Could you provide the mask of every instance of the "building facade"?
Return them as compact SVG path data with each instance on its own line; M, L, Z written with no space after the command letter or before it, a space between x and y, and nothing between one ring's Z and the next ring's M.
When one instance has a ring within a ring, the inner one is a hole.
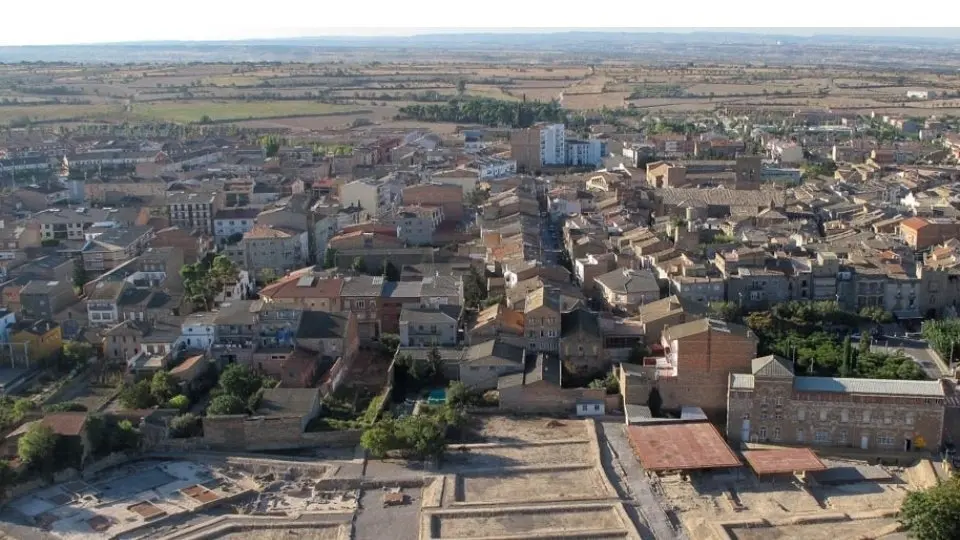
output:
M753 360L752 374L731 374L728 395L727 436L732 441L767 442L803 445L845 447L866 450L909 451L939 448L943 431L945 394L941 381L915 381L801 377L795 376L790 362L774 355Z

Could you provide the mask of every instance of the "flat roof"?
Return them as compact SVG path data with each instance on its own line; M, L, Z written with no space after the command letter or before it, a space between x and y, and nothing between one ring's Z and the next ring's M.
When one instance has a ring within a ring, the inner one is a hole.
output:
M827 469L826 465L819 459L813 451L808 448L789 448L785 449L778 449L743 451L742 453L747 462L757 475L778 474L801 472L822 471Z
M626 426L631 445L642 466L647 470L658 471L685 470L736 467L743 465L714 426L708 422L685 422L687 423L635 425Z

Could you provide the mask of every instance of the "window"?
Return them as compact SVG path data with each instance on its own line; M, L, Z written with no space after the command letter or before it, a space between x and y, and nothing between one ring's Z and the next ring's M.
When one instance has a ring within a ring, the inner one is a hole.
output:
M362 300L357 300L356 303L356 307L361 309L364 308L364 301Z
M781 430L779 427L775 427L777 428L774 428L773 436L773 440L778 441L781 439Z
M749 420L750 418L750 414L748 413L743 413L742 418L744 420Z
M797 420L800 421L804 421L805 419L805 410L801 408L802 409L798 409L797 414Z
M847 434L846 430L840 430L839 435L839 443L842 444L846 444L847 440Z
M906 425L911 426L914 424L914 413L910 412L907 412L905 416L905 421Z
M779 396L777 397L776 398L775 404L778 408L779 407L783 405L783 398Z
M892 413L888 411L889 412L885 412L884 417L884 421L883 419L884 424L891 424L892 422Z
M819 414L821 422L822 421L826 421L828 418L828 410L826 409L821 409Z
M783 415L782 412L778 411L775 414L775 419L778 420L778 421L783 419Z
M760 427L758 432L759 438L764 441L767 437L767 432L765 427Z
M766 420L768 416L766 412L765 411L761 411L760 416L760 420Z
M887 435L879 435L878 433L877 439L878 445L883 446L892 446L895 444L894 437Z
M864 410L862 414L862 421L865 423L869 423L871 420L871 411L869 410Z
M846 408L841 411L841 422L848 422L849 420L849 412Z
M815 431L815 442L820 443L825 443L829 442L829 432L825 431Z

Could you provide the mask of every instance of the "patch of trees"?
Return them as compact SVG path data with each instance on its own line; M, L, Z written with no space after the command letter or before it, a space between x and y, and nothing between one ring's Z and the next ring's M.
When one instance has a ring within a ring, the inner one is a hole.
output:
M785 302L776 306L770 311L755 312L744 316L744 322L758 335L760 354L776 354L795 361L794 370L798 374L830 377L834 376L860 378L917 380L926 379L922 369L910 358L902 353L891 354L871 351L869 338L865 335L861 337L855 350L848 335L841 341L836 333L830 333L823 330L825 325L855 327L860 321L858 315L841 311L835 302Z
M948 363L952 362L958 356L957 345L960 341L960 319L935 319L922 322L922 336L939 355L943 359Z
M433 122L475 123L492 126L526 127L538 122L564 122L564 114L559 103L555 99L548 102L514 102L485 98L472 98L468 99L454 99L442 104L421 105L415 104L399 108L399 118Z
M462 428L466 421L466 417L462 409L448 404L440 406L421 406L420 414L405 416L399 419L387 418L379 420L364 432L361 438L361 444L373 457L381 458L393 455L409 459L440 459L445 451L448 431Z
M254 372L248 366L240 364L231 364L224 369L219 378L218 386L211 391L211 401L207 409L207 415L245 414L256 411L260 404L264 389L276 386L277 381Z
M902 504L899 515L899 520L911 537L920 540L943 540L960 538L960 479L955 477L933 487L920 491L913 491L907 494Z
M631 100L649 98L674 98L687 97L688 93L685 88L679 85L663 84L643 84L645 85L635 87L633 91L627 98Z
M180 393L179 385L172 375L167 370L160 370L149 379L143 379L134 383L125 383L122 387L118 397L121 404L127 409L143 409L161 406L170 408L183 409L189 406L189 397Z
M196 263L188 264L181 268L180 274L183 280L183 285L188 297L198 306L206 310L211 309L214 297L222 290L225 284L233 282L239 273L236 266L230 259L223 255L219 255L211 259L208 257Z

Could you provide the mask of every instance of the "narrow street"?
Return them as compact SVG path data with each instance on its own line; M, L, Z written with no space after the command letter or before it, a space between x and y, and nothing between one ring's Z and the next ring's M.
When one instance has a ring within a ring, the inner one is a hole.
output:
M601 450L601 458L605 472L622 498L632 501L632 505L628 504L628 510L642 538L661 540L688 540L682 528L675 528L659 498L639 463L634 457L621 422L599 422L598 437Z

